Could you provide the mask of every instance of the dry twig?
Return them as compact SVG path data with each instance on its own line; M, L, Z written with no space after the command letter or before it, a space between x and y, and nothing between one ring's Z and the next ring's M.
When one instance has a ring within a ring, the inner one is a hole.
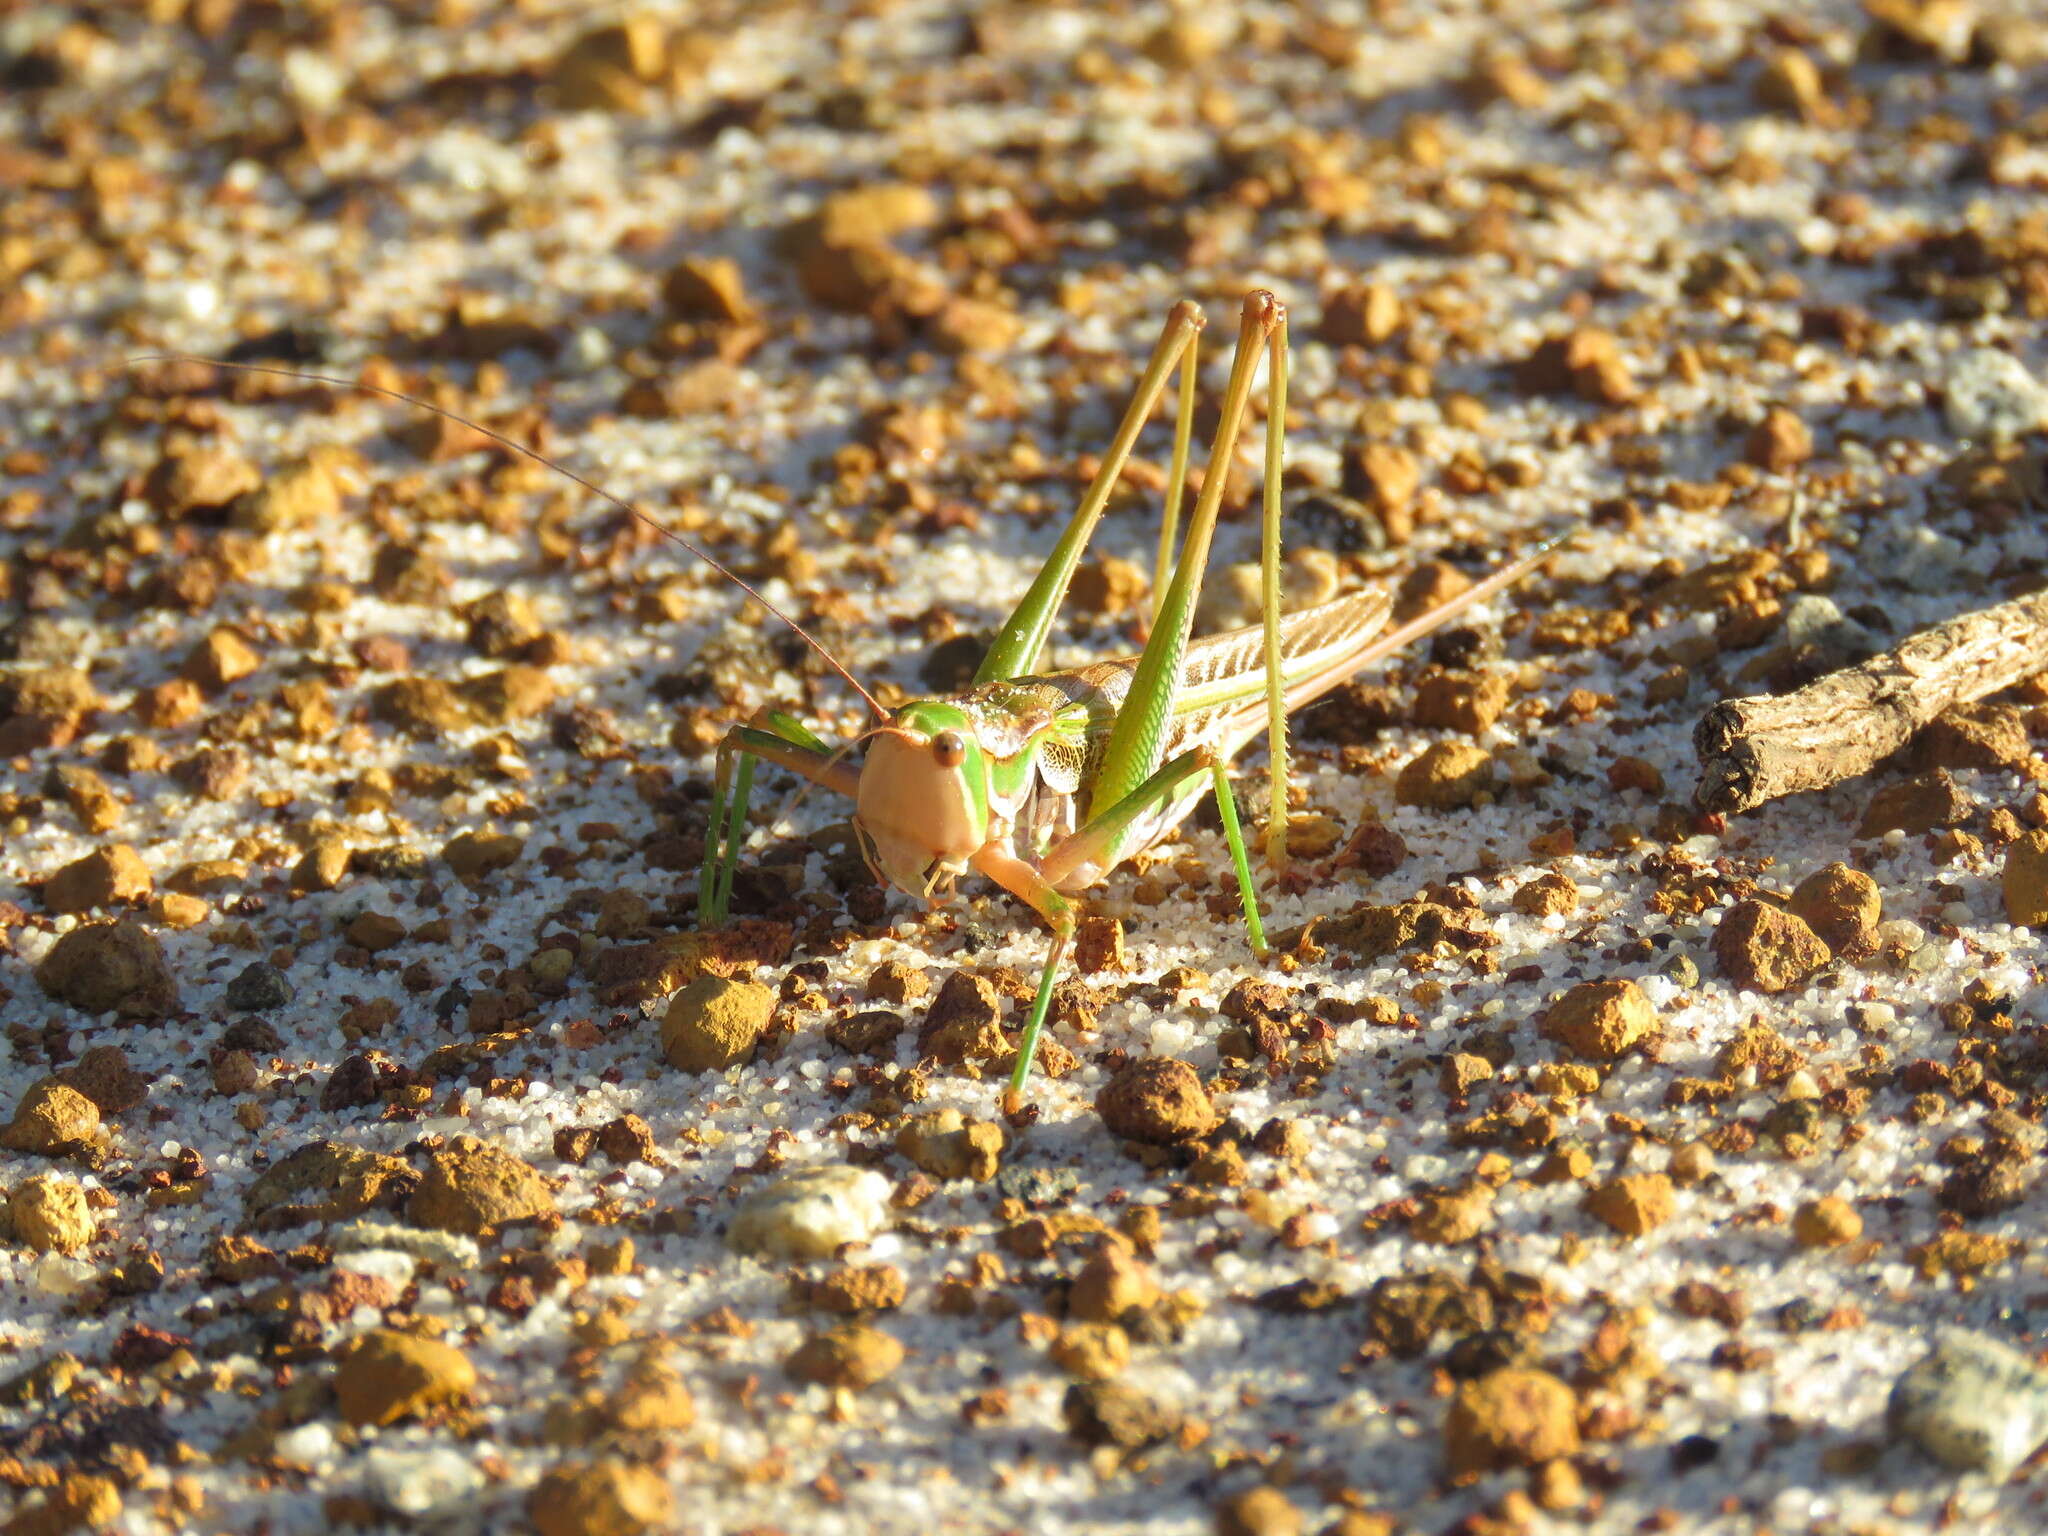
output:
M1869 771L1950 706L1973 701L2048 669L2048 592L2038 592L1955 618L1915 634L1893 650L1832 673L1788 694L1724 700L1706 712L1694 730L1694 746L1702 768L1697 801L1706 810L1732 815L1788 794L1825 787Z

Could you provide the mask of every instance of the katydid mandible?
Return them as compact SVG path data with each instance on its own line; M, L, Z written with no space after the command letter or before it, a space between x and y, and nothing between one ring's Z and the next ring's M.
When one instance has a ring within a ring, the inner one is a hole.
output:
M1207 793L1215 795L1254 955L1268 954L1247 850L1226 766L1263 728L1268 736L1270 796L1264 854L1277 875L1287 872L1287 715L1527 575L1563 541L1553 538L1397 629L1383 633L1392 605L1384 590L1357 592L1289 615L1280 614L1280 511L1288 359L1285 309L1270 292L1247 295L1217 430L1185 538L1174 553L1192 443L1201 311L1188 300L1174 306L1112 442L1070 522L964 692L886 709L823 644L720 561L601 486L500 432L395 389L301 370L167 354L159 356L378 394L463 424L507 451L541 464L653 529L706 563L798 635L859 694L879 723L834 749L789 715L769 709L721 741L697 905L702 926L726 920L757 760L771 763L856 801L852 825L864 858L879 879L929 901L972 870L1029 904L1053 932L1005 1099L1005 1110L1019 1110L1061 964L1079 923L1076 896L1166 837ZM1179 386L1164 516L1156 555L1152 630L1140 655L1047 674L1034 672L1074 573L1138 439L1177 369ZM1193 620L1226 482L1261 358L1267 361L1260 624L1191 641ZM846 757L863 744L868 752L858 769Z

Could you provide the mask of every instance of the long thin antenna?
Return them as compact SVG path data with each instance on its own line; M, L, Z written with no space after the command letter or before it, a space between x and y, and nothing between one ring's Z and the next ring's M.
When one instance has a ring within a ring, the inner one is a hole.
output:
M432 414L468 428L504 448L546 468L624 512L702 561L746 594L803 640L858 694L879 719L889 719L889 712L820 641L722 562L617 495L545 455L460 414L404 392L353 379L269 365L231 362L191 354L155 353L127 359L124 368L165 361L198 363L220 369L318 383L380 396Z

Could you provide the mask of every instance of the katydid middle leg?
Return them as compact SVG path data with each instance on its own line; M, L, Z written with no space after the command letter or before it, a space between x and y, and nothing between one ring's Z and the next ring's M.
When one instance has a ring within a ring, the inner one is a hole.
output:
M1195 748L1164 765L1132 793L1056 844L1035 867L994 845L980 851L972 861L976 870L1034 907L1054 934L1022 1036L1005 1104L1011 1111L1019 1106L1049 1010L1057 974L1079 921L1076 905L1058 886L1076 871L1113 868L1134 851L1135 826L1144 816L1161 811L1186 794L1190 781L1207 772L1219 800L1254 949L1263 956L1265 948L1245 846L1230 799L1230 789L1220 761L1205 748Z

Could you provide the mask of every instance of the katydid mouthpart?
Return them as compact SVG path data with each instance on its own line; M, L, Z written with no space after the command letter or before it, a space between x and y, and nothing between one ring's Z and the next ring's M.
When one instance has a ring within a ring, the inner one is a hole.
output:
M1285 616L1280 611L1281 486L1288 361L1285 309L1270 292L1248 293L1209 458L1184 539L1176 541L1192 443L1202 312L1188 300L1175 304L1102 463L1052 552L992 642L969 689L886 709L825 646L717 559L599 485L510 438L433 404L381 386L269 365L208 362L218 367L316 382L390 398L465 425L505 449L549 468L694 554L791 629L862 697L876 723L835 749L790 715L770 709L731 729L720 744L698 893L698 922L709 927L727 919L757 762L768 762L854 800L852 831L876 878L927 902L947 893L958 876L974 871L1027 903L1053 933L1004 1100L1006 1112L1018 1112L1064 956L1079 924L1078 895L1169 835L1205 795L1213 793L1232 861L1250 946L1260 960L1268 954L1248 852L1226 771L1231 759L1263 730L1268 740L1270 797L1263 852L1277 877L1287 874L1287 715L1531 573L1568 535L1549 540L1395 630L1385 631L1393 600L1384 590L1359 591ZM1177 370L1179 388L1162 526L1157 548L1151 633L1140 655L1045 674L1035 671L1077 566L1140 435ZM1190 635L1224 489L1261 359L1267 362L1261 558L1262 623L1194 640Z

